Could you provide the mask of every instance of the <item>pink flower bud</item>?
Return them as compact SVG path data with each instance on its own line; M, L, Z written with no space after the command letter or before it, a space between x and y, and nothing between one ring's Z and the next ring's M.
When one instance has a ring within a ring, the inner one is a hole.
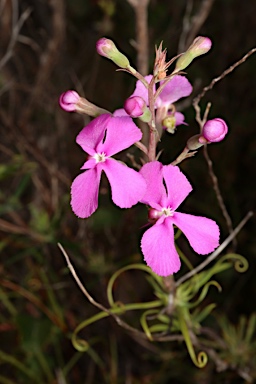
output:
M202 134L202 135L199 140L199 142L204 143L206 139L207 141L208 142L218 142L224 139L228 131L228 129L227 125L223 119L219 118L215 118L207 121L203 127Z
M199 37L195 38L193 42L187 50L186 52L181 55L178 59L176 63L176 70L182 70L189 66L192 61L197 57L202 55L208 52L211 48L212 44L211 40L207 37L197 36Z
M143 98L142 98L138 96L132 96L127 99L124 104L124 108L127 114L134 118L136 118L143 115L144 112L146 107L146 103Z
M163 214L164 213L153 208L150 208L148 211L148 221L151 223L155 223Z
M193 42L191 46L190 45L189 50L195 58L196 57L202 55L208 52L211 48L212 44L211 40L207 37L198 36Z
M71 90L67 90L69 91L62 93L59 99L59 103L62 109L69 112L76 111L76 105L80 98L79 94L75 91Z
M113 41L109 39L105 38L102 38L98 40L96 44L96 49L99 55L100 54L102 56L109 58L109 57L112 53L116 51L116 47Z
M121 68L126 68L130 67L130 65L129 61L126 56L121 53L117 48L113 41L109 39L105 38L102 38L97 41L96 45L96 49L99 54L111 60L118 66Z

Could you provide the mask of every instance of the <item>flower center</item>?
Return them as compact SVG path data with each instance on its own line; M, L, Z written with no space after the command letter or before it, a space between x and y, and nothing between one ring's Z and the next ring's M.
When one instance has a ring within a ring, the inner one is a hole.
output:
M174 210L173 210L169 207L165 208L162 209L163 214L167 217L173 216L174 214Z
M107 158L106 154L103 152L101 153L96 153L93 157L96 161L96 163L102 162L106 162L105 161Z

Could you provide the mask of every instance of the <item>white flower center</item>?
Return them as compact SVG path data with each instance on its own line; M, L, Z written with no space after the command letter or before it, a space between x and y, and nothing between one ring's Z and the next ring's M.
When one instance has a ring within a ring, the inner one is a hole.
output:
M165 208L162 209L163 214L167 217L173 216L174 214L174 210L173 210L169 207Z
M106 162L105 161L107 158L106 154L104 152L102 153L96 153L93 157L96 161L96 163L102 162Z

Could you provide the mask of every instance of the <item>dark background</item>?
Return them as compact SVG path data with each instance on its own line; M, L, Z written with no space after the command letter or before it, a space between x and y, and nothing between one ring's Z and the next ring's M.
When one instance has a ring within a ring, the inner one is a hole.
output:
M106 180L101 183L100 208L89 220L76 219L69 206L69 191L71 183L85 159L82 150L75 144L75 136L90 119L62 111L58 104L59 95L69 89L74 89L92 102L111 111L119 107L134 88L135 80L124 72L115 72L115 65L99 56L95 49L96 41L103 36L111 38L136 67L136 52L131 41L136 40L134 11L125 0L108 1L48 0L1 1L0 52L0 122L1 126L0 211L0 383L35 383L34 379L17 365L17 361L29 368L41 383L239 383L246 382L231 364L228 370L218 374L212 361L202 371L195 368L188 357L183 344L153 344L136 340L111 320L103 320L88 328L83 335L86 339L96 338L95 353L104 362L103 367L93 354L81 354L75 351L70 340L70 334L79 323L96 312L79 290L68 271L56 242L61 242L69 254L86 287L97 300L106 304L106 284L110 276L119 268L133 262L142 262L138 243L146 220L146 208L139 205L125 212L112 205ZM212 106L209 117L224 117L229 127L229 133L223 142L209 146L209 151L227 210L235 227L250 210L255 211L255 176L256 166L255 104L256 64L255 54L208 92L201 103L203 109L210 100ZM213 48L208 54L196 60L187 70L187 77L195 88L189 102L179 104L190 127L181 126L174 136L164 135L159 147L165 149L160 160L167 165L180 153L189 137L199 132L191 101L202 89L255 46L255 26L256 4L255 0L215 0L207 19L198 32L198 35L209 36L213 42ZM232 270L221 274L220 280L223 290L221 294L212 295L212 300L218 304L216 312L236 324L242 314L249 316L255 311L255 218L253 217L238 235L236 251L248 259L250 266L246 273L240 274ZM154 46L162 41L168 52L168 59L176 55L187 1L152 0L149 5L149 61L151 69L154 61ZM214 218L220 224L222 241L229 233L215 196L202 151L196 157L181 164L182 169L193 185L194 191L183 206L185 211ZM127 273L119 282L117 292L124 301L144 301L152 294L139 273ZM202 258L193 254L183 237L178 244L194 264L198 264ZM196 14L202 5L202 1L194 1L192 15ZM44 307L51 309L56 315L55 321L48 317ZM136 311L127 319L136 325ZM124 152L122 160L128 160Z

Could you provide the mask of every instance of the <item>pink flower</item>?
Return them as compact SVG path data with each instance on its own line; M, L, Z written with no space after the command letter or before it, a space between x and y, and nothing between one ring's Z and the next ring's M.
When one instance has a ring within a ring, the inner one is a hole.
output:
M146 192L141 200L141 202L150 206L149 215L150 222L156 223L144 233L141 242L141 247L144 258L149 267L157 274L161 276L167 276L176 272L180 269L180 259L175 247L174 238L174 230L173 225L175 225L184 233L195 252L203 255L212 252L219 244L219 228L213 220L204 217L181 213L175 211L192 190L190 183L177 166L164 166L159 162L155 161L146 164L141 168L140 173L145 178L147 185Z
M223 140L226 135L228 131L228 129L227 125L223 119L219 118L215 118L211 120L208 120L204 125L202 131L202 137L198 138L200 143L205 143L204 139L208 142L218 142Z
M175 102L182 98L187 96L191 94L192 90L192 86L186 78L186 77L179 75L175 75L167 84L163 90L160 94L155 103L155 108L159 110L161 109L161 113L160 113L162 120L168 116L168 111ZM134 91L130 97L131 98L135 97L139 97L145 100L147 106L149 105L148 96L148 90L141 81L138 80ZM175 126L186 124L184 121L184 115L179 112L175 112L173 116L174 116ZM114 116L128 116L124 109L119 109L114 112ZM149 84L153 76L152 75L145 76L145 79ZM156 90L154 85L154 94Z
M81 169L88 169L84 172L75 178L71 187L71 205L74 212L78 217L86 218L93 214L98 206L98 193L102 170L104 171L110 183L112 192L112 199L115 204L121 208L129 208L137 203L144 196L146 185L143 177L137 172L111 157L113 155L129 147L137 141L141 140L142 134L130 117L114 117L108 114L103 114L90 122L78 135L76 141L89 156L88 160L84 164Z

